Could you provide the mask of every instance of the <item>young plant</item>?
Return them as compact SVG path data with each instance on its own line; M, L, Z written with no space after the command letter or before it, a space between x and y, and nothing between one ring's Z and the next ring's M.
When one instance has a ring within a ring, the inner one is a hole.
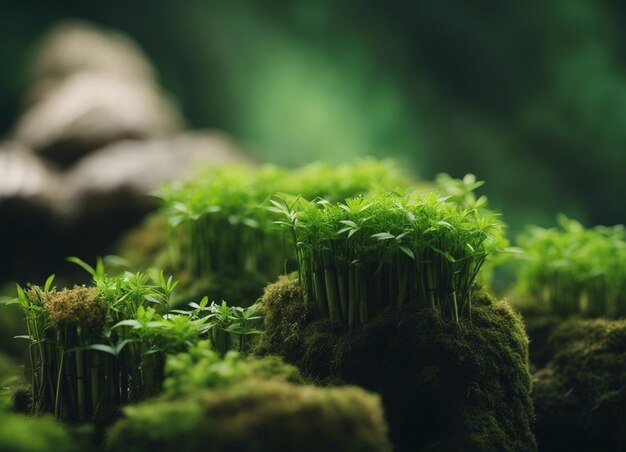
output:
M279 205L284 218L279 223L293 234L300 278L306 302L314 305L323 316L351 327L368 322L368 318L386 308L401 309L406 305L429 305L443 316L458 321L464 315L470 315L471 295L476 277L487 256L487 245L500 227L500 223L490 217L481 215L476 207L463 209L436 194L421 196L393 192L363 196L336 203L321 199L311 202L301 199L291 203L281 196L274 199L274 205Z
M156 392L161 387L164 353L182 351L208 331L205 320L193 320L186 316L168 315L168 300L176 286L176 282L160 273L154 284L145 274L127 272L112 277L105 272L103 260L99 259L95 268L77 258L69 258L93 275L93 286L75 286L71 289L58 290L53 286L54 276L49 277L43 287L30 285L25 289L17 285L17 299L11 303L19 303L25 315L28 334L22 338L29 340L29 368L35 412L49 412L62 419L74 422L88 421L116 406L141 399Z
M581 315L593 317L619 318L626 315L626 234L624 226L585 228L578 222L562 215L558 217L559 228L546 229L535 226L529 227L525 235L519 238L519 242L524 254L524 259L520 261L517 290L519 294L538 300L545 305L554 313L561 316Z
M226 352L232 348L232 342L231 337L234 335L237 339L239 352L245 351L248 336L253 336L263 333L252 325L262 317L257 315L259 304L254 304L245 308L235 306L229 307L224 299L219 305L213 302L209 305L207 296L198 304L193 302L188 305L194 309L191 311L174 311L182 314L186 312L195 322L207 321L206 326L207 330L210 330L210 337L213 348L223 356Z
M316 163L296 170L289 170L267 165L257 169L239 166L229 166L213 169L188 182L167 184L158 194L163 204L162 210L168 218L170 228L170 244L174 261L180 266L186 266L196 277L219 273L239 276L252 273L260 273L272 278L285 271L286 262L294 257L289 254L291 247L287 242L290 238L282 236L272 223L276 218L276 214L262 207L266 200L277 193L287 193L294 197L300 195L310 199L321 196L332 201L341 201L346 198L378 189L392 189L400 185L408 185L407 179L389 162L364 159L352 164L333 166Z

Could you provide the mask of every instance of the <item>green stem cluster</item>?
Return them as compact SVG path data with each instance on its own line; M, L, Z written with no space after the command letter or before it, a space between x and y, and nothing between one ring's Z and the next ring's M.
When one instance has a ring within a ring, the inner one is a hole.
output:
M565 317L576 315L617 318L626 316L626 233L623 226L586 228L576 221L560 216L558 220L561 227L548 229L537 227L530 227L525 235L518 240L524 252L520 265L517 291L519 293L537 300L548 306L553 313Z
M392 189L399 185L408 185L408 180L389 162L364 159L351 164L332 166L315 163L295 170L266 166L254 169L240 166L228 166L212 169L185 183L174 183L164 186L158 194L163 202L162 211L169 219L171 253L177 265L186 267L196 276L220 273L239 275L258 273L273 277L285 271L288 266L295 265L291 251L290 237L281 235L271 222L276 219L275 213L261 207L274 194L281 193L312 198L320 196L337 201L379 188Z
M477 209L462 209L435 194L423 197L407 194L383 193L363 197L347 199L345 203L330 204L326 199L313 202L300 200L290 203L284 199L274 200L274 205L280 208L285 219L279 223L293 232L300 277L306 302L315 305L323 316L351 327L366 323L369 318L386 308L401 309L407 305L430 306L446 317L458 322L463 315L470 315L471 295L476 277L487 256L486 247L501 223L480 215Z
M157 285L149 285L147 275L127 273L113 277L106 275L101 260L95 269L74 257L73 260L91 273L94 279L94 287L77 286L59 291L52 287L53 276L49 278L44 287L30 286L25 290L18 286L18 298L12 302L19 303L25 313L29 344L29 367L35 412L52 413L58 418L71 422L90 421L118 406L139 400L159 392L163 379L163 365L166 352L182 352L208 330L205 320L192 320L190 316L161 314L157 310L166 311L169 297L177 283L159 274Z

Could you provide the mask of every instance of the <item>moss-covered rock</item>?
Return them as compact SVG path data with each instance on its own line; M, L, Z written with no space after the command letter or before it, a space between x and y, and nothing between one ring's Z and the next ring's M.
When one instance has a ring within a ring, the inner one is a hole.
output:
M483 294L474 299L471 318L457 323L443 319L430 309L410 312L384 311L369 321L365 326L350 332L308 313L294 281L282 277L276 284L268 287L262 300L267 330L257 351L278 354L297 366L308 376L321 380L356 384L381 395L393 442L398 450L533 450L536 446L532 432L533 412L530 394L531 382L528 370L528 341L520 318L506 302L498 302Z
M52 418L45 417L41 418L33 418L16 414L0 413L0 451L7 452L46 452L50 451L67 452L77 451L78 447L66 429Z
M554 347L550 344L548 340L554 329L563 323L563 319L557 316L551 315L526 315L522 312L526 332L529 338L529 359L533 369L539 369L543 367L553 358L555 351Z
M545 368L536 373L533 394L537 416L537 440L543 450L626 450L626 321L571 319L552 331L548 343L555 352L554 357Z
M283 451L390 451L391 447L388 441L379 398L358 388L351 387L330 389L295 385L281 381L265 381L251 379L239 385L232 385L217 391L205 391L174 399L148 402L125 409L125 418L114 425L108 437L107 448L112 451L166 451L173 450L196 451Z

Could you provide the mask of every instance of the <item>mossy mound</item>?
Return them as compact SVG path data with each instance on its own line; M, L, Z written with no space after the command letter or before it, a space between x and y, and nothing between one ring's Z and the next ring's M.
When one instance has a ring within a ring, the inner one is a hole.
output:
M281 381L248 380L244 383L213 391L198 392L171 400L159 400L125 408L125 417L111 428L106 449L113 451L166 451L173 450L196 451L310 451L390 451L391 447L386 434L386 429L379 398L360 389L351 387L330 389L295 385Z
M549 339L549 345L556 351L552 361L535 375L534 391L533 395L537 414L537 438L542 450L626 450L626 321L594 320L573 319L565 322L553 331Z
M555 351L554 347L549 342L549 338L556 327L563 323L563 319L557 316L551 315L534 315L522 313L524 321L526 332L529 338L529 359L533 369L539 369L543 367L553 358Z
M528 369L528 341L520 318L506 302L498 302L481 293L474 301L471 320L465 319L458 323L442 319L431 309L410 312L384 311L362 327L351 332L343 330L325 320L315 320L313 315L306 315L304 304L293 280L283 278L267 289L262 300L267 330L259 347L258 352L277 354L299 367L307 376L334 383L344 381L381 394L393 442L398 450L532 450L537 447L532 433L533 413L531 397L531 381ZM292 298L274 295L292 293Z
M61 452L71 452L79 450L79 448L65 428L53 419L48 417L34 418L16 414L0 413L0 451L7 452L46 452L50 451Z

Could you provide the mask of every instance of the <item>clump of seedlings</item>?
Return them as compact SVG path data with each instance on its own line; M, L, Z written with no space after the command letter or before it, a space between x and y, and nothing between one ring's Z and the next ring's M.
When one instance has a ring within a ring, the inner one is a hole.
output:
M282 219L276 221L292 235L305 304L316 307L323 316L350 327L366 323L370 317L389 307L399 310L406 304L430 306L443 316L457 321L465 315L471 316L472 293L475 281L501 223L489 216L480 215L479 207L463 208L436 194L422 196L393 192L349 198L344 202L332 203L322 198L311 202L299 198L291 202L279 196L269 201L282 213Z
M175 448L188 451L205 451L208 445L214 451L248 450L304 450L387 451L391 450L379 397L356 387L320 388L302 384L298 370L276 357L245 357L236 352L229 352L224 359L210 349L209 343L201 342L187 353L169 357L166 366L167 375L163 393L159 398L124 408L124 417L110 429L107 440L107 450L124 451L170 450Z
M213 169L188 182L170 184L163 187L158 194L163 203L162 211L166 215L171 229L169 242L176 265L186 267L196 276L205 276L216 272L236 275L262 273L272 278L284 271L290 248L286 242L289 238L282 235L272 222L276 217L275 213L261 206L268 198L277 193L287 193L313 199L318 196L337 201L379 188L390 189L409 183L399 170L389 162L364 159L353 164L346 164L335 167L322 164L314 164L295 170L266 166L255 168L239 166L227 166Z
M329 384L356 384L382 395L394 446L399 450L433 449L438 450L534 450L536 446L532 430L533 414L527 350L528 343L521 320L505 302L498 302L477 289L476 278L489 253L496 248L503 224L473 200L455 200L435 194L421 195L393 192L362 196L335 203L322 199L312 201L275 197L269 202L283 214L278 223L292 235L299 270L267 287L261 302L267 331L256 349L260 353L278 354L299 367L307 377Z
M578 315L597 317L619 318L626 315L626 232L623 226L586 228L576 221L561 215L558 219L560 227L547 229L534 226L529 228L526 234L520 238L519 242L524 251L525 257L520 264L517 290L521 295L545 305L550 313L563 317Z
M250 337L262 334L262 331L253 326L262 317L256 314L260 305L256 303L248 307L228 306L226 301L222 300L221 304L212 303L208 305L208 297L204 297L199 304L194 302L188 303L192 310L173 310L169 312L188 316L193 321L198 322L208 321L205 326L210 332L210 339L213 349L222 355L235 346L233 342L233 337L240 352L246 350Z
M259 332L249 324L257 319L255 305L247 309L210 304L206 297L198 304L192 303L192 311L169 310L169 300L178 283L170 277L166 279L162 271L151 278L148 274L126 272L113 276L106 274L101 258L95 268L76 258L69 258L90 273L93 279L93 286L75 286L70 289L57 290L53 285L54 275L49 278L43 287L29 285L24 289L17 285L18 298L12 302L20 304L25 316L28 334L22 338L29 340L29 368L33 409L37 413L53 413L58 418L71 422L84 422L107 416L119 406L140 400L159 391L162 384L165 355L185 351L201 338L211 338L212 347L222 354L226 353L232 341L226 341L223 335L238 337L238 348L244 349L247 337Z

